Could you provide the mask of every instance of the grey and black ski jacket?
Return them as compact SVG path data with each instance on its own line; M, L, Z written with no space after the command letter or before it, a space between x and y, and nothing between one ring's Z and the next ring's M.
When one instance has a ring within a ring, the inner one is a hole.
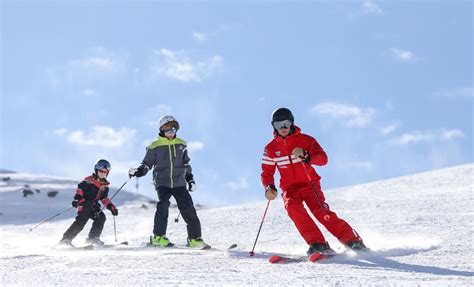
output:
M157 140L153 142L147 147L146 154L141 164L149 170L153 168L153 178L155 187L162 186L172 188L186 186L186 179L191 179L193 178L191 166L189 164L190 159L188 155L186 142L179 138L175 138L170 140L165 137L159 136Z

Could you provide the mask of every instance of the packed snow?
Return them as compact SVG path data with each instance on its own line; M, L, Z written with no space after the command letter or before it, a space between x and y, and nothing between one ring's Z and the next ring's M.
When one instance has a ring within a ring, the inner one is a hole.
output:
M236 206L198 209L205 241L215 248L207 251L180 248L159 248L145 247L152 230L155 209L153 200L122 190L114 199L120 211L116 218L117 242L128 241L130 245L98 250L77 250L58 247L57 243L74 218L74 210L70 210L30 232L29 230L42 220L69 207L78 181L63 178L7 172L0 173L0 285L205 285L302 285L375 286L394 285L470 286L474 285L473 226L474 163L460 166L360 185L325 191L327 201L333 210L355 228L372 251L358 255L352 252L344 252L344 247L322 228L330 244L340 255L322 263L303 262L283 264L270 264L267 260L271 255L304 256L307 246L286 214L280 198L271 202L253 257L249 256L267 203L265 200ZM186 240L186 227L183 219L175 222L178 212L177 208L171 208L167 236L180 247L184 247ZM102 237L107 243L115 243L113 216L106 210L107 220ZM82 246L91 224L86 227L72 243ZM226 250L233 243L239 244L236 249Z

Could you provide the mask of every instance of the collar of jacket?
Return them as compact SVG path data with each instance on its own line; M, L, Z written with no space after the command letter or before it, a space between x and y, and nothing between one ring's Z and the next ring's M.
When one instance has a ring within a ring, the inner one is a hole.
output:
M100 180L94 172L93 174L85 178L84 181L89 182L93 184L98 187L103 186L108 186L109 184L109 183L105 178Z
M274 137L277 142L280 142L284 140L285 139L289 139L293 138L301 133L301 129L295 125L293 125L293 129L292 133L287 136L284 139L283 137L279 135L277 131L274 131Z
M159 146L163 146L179 144L186 144L186 142L181 139L177 137L174 138L170 140L165 137L159 136L157 140L151 143L148 147L149 148L154 148Z

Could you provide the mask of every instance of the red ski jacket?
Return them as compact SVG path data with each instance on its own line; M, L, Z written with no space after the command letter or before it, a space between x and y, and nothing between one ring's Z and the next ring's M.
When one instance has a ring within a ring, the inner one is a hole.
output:
M74 198L78 200L78 204L81 205L85 203L83 202L88 202L98 204L99 199L105 207L112 201L108 198L109 186L109 182L105 179L100 179L94 174L90 176L87 176L82 182L78 184Z
M294 130L292 134L284 138L278 135L276 131L274 133L274 139L269 142L265 148L262 160L262 168L261 179L262 183L265 188L269 185L274 183L274 175L276 167L280 174L280 188L287 191L292 185L308 183L310 180L319 184L320 177L316 172L312 166L303 162L292 154L293 149L298 147L302 148L308 152L310 157L310 164L322 166L326 164L328 160L326 153L314 138L308 135L301 133L301 129L294 125Z

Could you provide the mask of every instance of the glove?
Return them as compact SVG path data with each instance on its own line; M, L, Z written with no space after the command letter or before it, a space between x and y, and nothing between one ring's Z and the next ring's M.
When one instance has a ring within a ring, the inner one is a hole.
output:
M83 196L79 194L75 194L74 199L71 203L72 206L76 208L78 208L84 201L84 200Z
M310 156L308 152L302 148L296 147L298 148L293 149L292 154L297 157L301 159L304 162L309 164L310 162Z
M277 190L275 186L276 185L271 184L267 186L265 190L265 197L269 200L274 200L276 198L277 194Z
M110 213L114 216L117 216L118 214L118 210L114 204L110 203L107 205L107 209L108 209L112 212Z
M191 192L196 191L196 184L193 178L193 174L191 173L186 173L185 178L186 181L188 185L188 191Z
M196 184L194 180L192 179L188 181L187 180L188 187L188 191L191 192L196 191Z
M141 177L145 175L147 173L148 169L148 168L143 165L141 165L137 168L131 168L129 171L129 178L136 176L137 177Z

